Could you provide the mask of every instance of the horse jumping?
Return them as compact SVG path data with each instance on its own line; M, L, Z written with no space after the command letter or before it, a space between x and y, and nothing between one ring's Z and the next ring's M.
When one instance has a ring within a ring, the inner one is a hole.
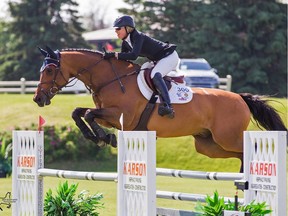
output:
M76 108L72 114L72 117L84 136L101 146L108 144L117 147L116 135L112 134L106 134L101 126L121 129L119 118L123 113L123 130L134 130L137 126L148 101L141 93L137 84L137 76L140 70L140 66L128 61L122 61L115 58L104 60L102 52L82 49L65 49L59 52L46 47L46 50L40 49L45 58L41 70L40 80L33 99L41 107L50 104L53 97L65 86L69 83L69 79L74 77L82 81L92 93L92 97L96 108ZM212 158L228 158L232 157L239 158L242 162L243 154L243 133L247 128L250 121L251 115L259 125L267 130L288 131L277 112L260 97L248 93L238 94L217 89L192 88L193 98L190 102L183 104L173 104L175 119L159 116L157 112L158 104L152 112L147 124L147 130L156 131L157 137L175 137L191 135L195 138L195 145L197 152Z

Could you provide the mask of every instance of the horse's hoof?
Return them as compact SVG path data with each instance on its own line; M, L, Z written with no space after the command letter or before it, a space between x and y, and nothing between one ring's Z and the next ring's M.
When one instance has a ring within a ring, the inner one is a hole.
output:
M101 148L103 148L107 146L106 142L101 140L99 141L98 141L97 145Z
M116 148L117 146L117 139L115 135L116 134L108 134L107 137L109 137L109 142L108 145L109 143L112 147Z

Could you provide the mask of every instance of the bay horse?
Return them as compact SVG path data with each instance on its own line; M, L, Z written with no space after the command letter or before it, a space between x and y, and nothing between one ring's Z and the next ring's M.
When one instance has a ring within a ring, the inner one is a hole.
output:
M117 147L116 135L106 133L101 126L121 129L119 118L123 113L123 130L129 131L137 128L143 112L147 107L148 100L143 97L137 85L137 75L140 70L140 65L127 61L118 60L114 58L107 60L103 60L103 52L83 49L64 49L60 51L54 51L46 46L46 50L39 48L41 52L45 57L41 71L40 80L33 99L40 107L50 104L53 97L74 78L80 79L92 93L95 108L77 108L72 112L72 117L84 136L100 146L108 144ZM192 88L193 98L190 102L183 104L173 104L175 119L159 116L157 112L158 104L152 112L146 124L146 130L156 131L157 137L177 137L191 135L195 138L195 145L196 151L211 158L228 158L232 157L239 158L242 162L243 154L243 133L247 128L252 115L258 126L270 130L288 131L277 112L265 100L258 96L247 93L239 94L218 89L198 88Z

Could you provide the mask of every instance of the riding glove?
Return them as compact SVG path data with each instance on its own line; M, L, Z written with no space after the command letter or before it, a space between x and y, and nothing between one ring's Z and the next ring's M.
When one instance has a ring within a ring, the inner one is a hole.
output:
M105 59L109 59L115 57L115 52L104 52L103 57Z

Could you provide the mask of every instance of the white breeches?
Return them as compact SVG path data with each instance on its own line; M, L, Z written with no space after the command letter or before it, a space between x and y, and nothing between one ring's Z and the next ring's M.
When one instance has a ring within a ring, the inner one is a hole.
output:
M152 79L157 72L158 72L162 74L162 77L166 75L173 70L175 70L177 65L179 61L180 60L178 55L176 51L175 51L168 56L158 61L153 69L151 73L151 77Z

